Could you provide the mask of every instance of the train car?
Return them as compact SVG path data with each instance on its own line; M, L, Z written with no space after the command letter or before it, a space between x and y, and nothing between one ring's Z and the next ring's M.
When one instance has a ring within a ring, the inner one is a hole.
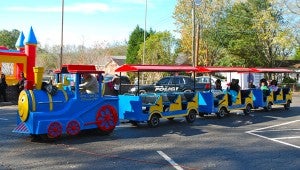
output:
M150 127L157 127L159 124L161 118L172 120L179 117L185 117L187 122L191 123L194 122L198 113L198 97L197 93L189 91L190 92L185 92L167 91L169 92L157 93L130 94L119 95L119 99L120 109L120 115L123 115L122 119L128 120L130 122L134 125L138 125L140 123L147 122ZM155 65L123 65L115 70L115 72L133 72L137 72L139 78L140 72L192 72L196 70L196 68L189 66L177 66ZM175 88L168 88L171 89L177 89Z
M243 110L243 111L247 116L251 111L253 107L253 96L252 91L248 89L246 90L242 90L238 89L236 90L232 90L229 88L226 89L218 90L211 89L213 90L207 91L199 92L199 108L198 106L199 115L202 117L209 114L214 113L220 118L224 117L225 115L230 113L231 110ZM197 67L200 72L205 72L209 73L218 72L237 72L241 73L245 72L249 72L252 71L248 68L238 67L199 67L201 66Z
M35 89L25 89L20 93L18 103L18 117L17 126L12 132L31 134L34 137L39 137L58 138L64 134L75 135L84 130L93 129L99 129L101 132L108 133L112 132L118 123L118 96L103 96L101 93L101 78L95 79L99 85L95 92L90 92L80 87L83 80L82 75L90 75L96 77L101 77L103 71L97 71L94 65L63 65L61 70L56 71L56 81L55 85L49 84L42 82L43 68L34 68L35 80Z
M253 94L254 96L254 100L253 105L254 103L254 108L263 108L267 111L271 111L273 105L283 105L285 110L289 110L290 108L290 103L292 103L292 93L290 88L288 87L281 87L277 88L276 86L276 90L269 89L263 90L259 89L252 89ZM291 73L294 71L284 68L252 68L253 73L269 73L273 74L280 73Z

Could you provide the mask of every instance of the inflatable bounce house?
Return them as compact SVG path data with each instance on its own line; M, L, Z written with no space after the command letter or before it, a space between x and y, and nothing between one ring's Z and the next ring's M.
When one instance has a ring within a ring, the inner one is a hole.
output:
M9 101L13 102L17 102L18 98L17 86L16 86L20 78L20 73L23 72L27 80L27 85L33 84L34 78L33 67L35 66L36 56L37 41L32 27L31 26L28 37L25 38L23 32L21 32L17 41L16 46L17 50L9 49L3 46L0 46L0 73L4 73L6 75L6 79L8 86L7 93L7 97ZM25 45L24 43L25 40Z
M9 49L3 46L0 46L0 72L6 74L6 80L8 85L10 86L15 85L17 84L20 77L20 73L23 72L27 80L31 82L35 82L34 81L33 67L35 66L36 56L37 41L33 30L31 26L29 33L29 34L26 40L25 39L23 32L21 32L18 39L16 43L16 46L17 50L15 50ZM24 43L24 39L25 41L25 46Z

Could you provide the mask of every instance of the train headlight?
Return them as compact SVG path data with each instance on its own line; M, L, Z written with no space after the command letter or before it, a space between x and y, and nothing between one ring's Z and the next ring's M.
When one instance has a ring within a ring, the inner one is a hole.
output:
M18 99L18 112L21 120L24 122L28 119L29 113L29 100L27 94L25 90L21 91L21 92Z

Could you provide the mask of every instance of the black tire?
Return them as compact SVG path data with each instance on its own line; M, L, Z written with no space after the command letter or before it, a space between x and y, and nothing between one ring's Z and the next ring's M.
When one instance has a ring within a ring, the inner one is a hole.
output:
M265 108L264 106L264 110L268 112L272 110L272 103L270 101Z
M245 115L249 115L251 111L252 107L251 104L247 104L246 108L243 110L243 111Z
M157 127L159 125L160 119L159 121L159 116L157 114L153 114L150 118L149 122L148 120L148 125L151 127Z
M194 91L190 89L187 89L183 91L187 93L188 92L192 92Z
M218 118L222 118L225 117L226 113L227 115L227 109L225 107L221 107L223 108L220 108L219 112L216 113L216 114Z
M284 104L284 108L285 110L289 110L290 108L290 103L292 102L288 101L286 102L288 103Z
M196 116L197 112L194 110L190 110L187 116L186 115L186 120L188 123L192 123L196 120Z
M139 94L145 94L147 92L144 90L139 90Z

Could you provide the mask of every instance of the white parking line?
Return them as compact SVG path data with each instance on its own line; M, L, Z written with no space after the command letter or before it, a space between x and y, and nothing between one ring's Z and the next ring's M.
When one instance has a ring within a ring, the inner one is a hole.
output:
M183 170L183 168L182 168L175 162L163 152L161 151L157 151L158 153L159 154L172 165L175 169L179 170Z
M274 138L272 139L279 140L282 139L280 140L285 139L296 139L300 138L300 136L294 136L290 137L286 137Z
M296 148L300 149L300 146L299 146L285 142L279 140L288 139L296 139L300 138L299 136L284 137L278 138L271 138L261 135L255 133L258 132L270 132L275 130L266 130L264 129L272 128L285 125L293 123L299 122L300 120L294 120L296 121L292 121L276 125L266 127L253 130L247 131L246 133L259 137L276 142L286 145ZM280 131L296 130L298 129L284 129ZM281 130L277 130L275 131L279 131Z
M1 120L7 120L9 119L1 118L0 119Z
M294 123L300 121L300 120L294 120L296 121L292 121L280 124L266 127L253 130L247 132L251 132L258 131L266 129L280 126L289 124Z

